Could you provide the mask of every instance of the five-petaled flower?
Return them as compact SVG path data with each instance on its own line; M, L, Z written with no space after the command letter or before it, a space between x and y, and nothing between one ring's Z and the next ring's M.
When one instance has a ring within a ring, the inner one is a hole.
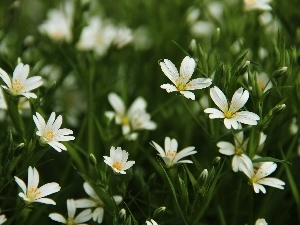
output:
M259 193L259 191L266 193L266 188L262 185L265 185L281 189L284 189L283 185L285 185L285 183L279 179L271 177L266 177L275 171L277 167L277 164L273 162L264 162L260 164L258 168L254 168L252 164L242 164L240 167L241 169L250 180L250 182L253 186L255 193Z
M194 59L189 57L190 56L186 56L183 60L180 67L180 71L178 74L178 71L174 64L169 60L168 59L164 59L164 61L159 63L164 74L171 80L174 85L168 84L164 84L160 86L162 89L166 89L167 92L171 92L178 91L185 97L190 99L195 100L195 95L191 91L191 90L202 89L210 86L212 82L213 81L209 78L198 78L191 80L190 79L195 69L196 65L195 61Z
M133 166L134 163L135 165L135 161L127 161L128 159L128 155L129 155L127 151L121 149L121 147L118 147L116 148L112 146L110 150L110 157L106 156L103 156L105 160L103 161L112 168L115 173L126 174L125 170L126 170Z
M93 215L91 211L91 209L88 209L84 210L75 217L76 209L75 205L75 201L72 199L68 199L67 202L67 204L68 218L66 218L60 214L58 213L53 213L49 214L49 216L52 220L69 225L85 225L85 222L89 221L92 217Z
M73 140L76 138L73 136L68 136L74 133L73 132L73 131L65 128L61 129L60 128L62 124L62 115L58 116L55 120L55 112L52 112L48 121L46 125L44 118L37 112L36 111L36 115L37 116L33 115L33 119L36 125L38 130L36 133L40 138L39 140L42 145L47 144L48 144L53 147L53 148L59 152L63 150L67 150L67 148L62 144L58 142L61 141L68 141Z
M58 192L61 188L58 183L54 182L48 183L38 188L39 180L39 174L36 168L31 168L33 167L29 166L28 171L28 185L26 188L26 184L19 178L15 176L15 178L14 176L16 182L21 188L23 192L20 192L19 195L26 203L30 204L33 202L38 202L46 204L51 204L56 205L56 204L53 200L48 198L44 198L44 197L54 193Z
M20 96L18 95L24 96L27 98L37 98L37 96L33 93L29 91L31 91L37 88L43 84L43 83L40 76L35 76L28 78L27 78L29 74L29 65L24 65L21 63L19 63L14 70L12 80L10 78L6 72L2 69L0 67L0 76L4 82L5 82L6 86L2 85L3 88L7 90L13 96Z
M234 146L233 144L229 142L223 141L218 142L217 145L220 149L219 150L220 153L226 155L233 155L232 162L232 168L234 172L238 172L240 169L240 165L244 164L242 163L247 163L252 164L252 162L249 157L245 154L246 146L247 148L248 139L244 141L244 135L242 131L240 131L234 135ZM241 128L241 127L242 126L238 127Z
M257 125L257 120L260 119L258 115L254 113L246 111L242 111L238 112L246 103L249 97L249 93L247 90L243 91L243 88L239 88L234 94L232 98L230 105L227 99L223 92L216 86L210 89L210 95L215 104L221 109L221 111L217 109L213 108L208 108L203 111L206 113L210 113L209 118L213 119L218 118L224 118L224 124L227 129L233 128L234 129L238 129L239 123L242 123L250 125Z
M138 97L127 110L124 104L122 99L115 93L109 93L108 98L109 102L115 111L116 112L108 111L105 113L108 118L115 118L116 124L122 125L122 132L125 137L132 140L136 139L138 134L135 132L138 130L154 130L157 126L155 122L151 121L151 116L146 111L147 103L142 97Z
M98 196L90 185L86 182L83 185L85 191L90 197L90 199L87 199L87 198L75 200L75 204L76 208L95 208L92 214L93 214L93 220L98 222L100 224L102 223L104 214L104 207L105 207L103 202ZM114 195L113 198L116 204L118 205L123 199L122 197L118 195Z
M193 146L187 147L182 150L179 152L177 152L178 144L177 140L175 139L171 139L168 137L166 137L165 140L165 149L164 149L154 141L151 142L152 146L160 153L158 155L163 159L167 168L179 163L192 163L192 161L190 160L180 160L183 158L190 155L197 153L197 151L193 150L196 148Z

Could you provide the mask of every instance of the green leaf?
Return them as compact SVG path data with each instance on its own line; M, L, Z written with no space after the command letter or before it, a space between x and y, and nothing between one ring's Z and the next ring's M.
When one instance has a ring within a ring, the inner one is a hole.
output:
M181 179L179 175L178 174L178 178L180 186L181 191L180 200L181 205L185 214L187 213L187 211L189 204L189 197L187 188L185 184L184 180Z
M267 162L272 162L283 163L292 165L291 163L286 161L287 160L282 160L270 157L260 157L262 158L258 158L251 161L254 163Z

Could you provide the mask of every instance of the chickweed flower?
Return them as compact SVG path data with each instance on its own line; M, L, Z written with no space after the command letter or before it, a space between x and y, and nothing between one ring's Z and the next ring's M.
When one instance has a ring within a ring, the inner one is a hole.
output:
M260 119L258 115L254 113L246 111L242 111L238 112L246 103L249 97L249 93L247 90L243 91L243 88L239 88L234 94L232 98L230 105L227 99L223 92L216 86L210 89L210 95L215 104L221 109L221 111L217 109L213 108L208 108L203 111L206 113L210 113L209 118L213 119L218 118L224 118L224 124L227 129L231 129L231 127L234 129L238 129L239 123L242 123L250 125L257 125L257 120Z
M190 56L186 56L183 60L180 67L180 73L178 73L178 71L174 64L169 60L168 59L164 59L164 61L159 63L164 74L171 80L174 85L168 84L164 84L160 86L162 89L166 89L168 93L176 91L178 91L185 97L190 99L195 100L195 95L191 91L191 90L202 89L207 87L211 85L212 81L210 78L198 78L191 80L190 79L195 69L196 65L196 63L194 59L189 57Z
M39 179L39 174L36 168L31 168L33 167L29 166L28 171L28 183L26 187L26 184L21 179L15 176L15 178L14 176L16 182L21 188L23 192L20 192L19 195L26 203L30 204L34 202L40 202L40 203L56 205L56 204L53 200L48 198L44 198L44 197L54 193L58 192L61 188L58 183L53 182L45 184L39 188L38 189Z
M76 212L75 201L72 199L68 199L67 202L67 204L68 218L66 218L60 214L58 213L53 213L49 214L49 216L52 220L69 225L85 225L84 223L88 221L92 218L93 214L91 213L91 209L87 209L78 214L75 218L75 214Z
M116 112L108 111L104 114L109 118L115 118L116 124L122 125L122 132L125 137L132 140L136 139L138 134L135 132L138 130L154 130L157 126L155 122L151 121L151 117L146 111L147 103L142 97L138 97L127 110L123 101L116 93L109 93L108 98L109 102L115 111Z
M0 67L0 75L1 79L5 82L6 86L2 85L3 88L7 90L13 96L24 96L27 98L37 98L37 96L33 93L29 91L31 91L37 88L43 84L43 83L40 76L35 76L28 78L27 78L29 74L29 65L25 64L19 63L14 70L12 80L10 78L6 72L2 69Z
M184 148L184 149L177 153L178 143L176 139L171 139L168 137L166 137L165 140L165 149L164 149L155 142L153 140L151 144L159 153L158 155L163 159L167 168L168 168L176 164L183 163L194 163L190 160L180 160L183 158L190 155L197 153L197 151L194 151L195 147L193 146Z
M102 223L104 214L104 204L100 198L97 195L91 186L86 182L83 185L85 191L90 197L90 199L81 199L75 200L75 204L76 208L95 208L95 209L92 214L93 216L93 220L98 222L100 224ZM122 199L124 199L120 196L118 195L114 195L113 198L117 204L121 203Z
M249 11L259 10L260 11L268 11L272 10L272 8L268 3L272 2L270 1L272 0L244 0L244 11L248 12Z
M237 172L242 169L240 169L240 165L242 165L244 163L250 163L250 166L252 163L249 157L244 153L247 145L248 140L244 141L244 135L242 131L235 134L234 142L234 146L232 143L223 141L217 143L217 146L220 148L219 151L221 154L228 155L228 156L233 155L232 162L232 168L234 172Z
M286 184L282 181L276 178L270 177L266 177L275 171L277 167L277 164L273 162L264 162L260 164L258 168L253 168L253 164L249 165L250 164L245 164L241 165L241 169L250 180L250 182L253 186L255 194L261 192L266 193L266 188L262 185L265 185L281 189L285 188L282 186Z
M112 147L111 146L110 153L110 157L106 156L104 156L104 162L112 168L115 173L126 174L125 170L126 170L133 166L134 163L135 165L135 161L127 161L128 159L128 155L129 155L127 151L121 149L121 147L116 147L118 148Z
M73 132L73 131L65 128L61 129L60 128L62 124L62 117L60 114L55 120L55 112L52 112L48 121L46 125L46 123L43 117L37 112L36 111L36 115L33 115L33 119L36 125L38 130L36 133L40 138L39 140L42 145L48 144L52 147L57 151L60 152L63 150L67 150L67 148L62 144L58 142L61 141L68 141L73 140L76 138L73 136L68 136L74 133Z

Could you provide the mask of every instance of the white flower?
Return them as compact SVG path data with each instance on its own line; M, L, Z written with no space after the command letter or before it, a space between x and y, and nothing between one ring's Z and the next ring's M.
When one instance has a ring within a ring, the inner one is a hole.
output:
M168 137L166 137L165 140L165 149L164 149L156 143L157 142L152 141L152 145L159 153L158 155L163 159L165 163L167 168L179 163L194 163L190 160L180 160L183 158L190 155L197 153L197 151L193 150L196 148L193 146L187 147L182 150L179 152L177 152L178 144L177 140L175 139L171 139Z
M257 120L260 119L258 115L254 113L246 111L242 111L238 112L238 110L244 106L247 101L249 97L249 93L247 90L243 91L243 88L239 88L234 94L232 98L231 103L229 104L225 95L219 88L215 86L216 87L210 88L210 95L215 104L221 109L221 111L217 109L213 108L208 108L203 111L206 113L210 113L209 118L213 119L218 118L224 118L224 124L227 129L231 128L236 129L238 128L238 122L250 125L257 125Z
M70 42L72 39L73 10L73 5L71 1L66 1L64 5L61 6L61 9L53 9L49 11L47 16L48 16L47 20L41 24L38 28L38 29L41 33L46 35L50 38L55 41L64 41Z
M62 124L62 115L58 116L55 120L55 112L52 112L48 121L46 125L44 118L37 112L36 111L36 115L37 116L33 115L33 119L36 125L38 130L36 133L40 138L39 140L42 145L47 144L48 144L52 147L57 151L60 152L63 150L67 150L67 148L62 144L58 142L61 141L68 141L73 140L76 138L73 136L68 136L74 133L73 132L73 131L65 128L61 129L60 128Z
M273 87L273 85L271 81L269 76L266 73L262 72L255 75L256 79L258 88L264 93ZM247 77L249 76L248 73L244 73L246 74L246 80L247 82L249 78Z
M31 91L37 88L43 84L43 83L40 76L35 76L28 78L27 78L29 74L29 65L24 65L21 63L19 63L14 70L12 80L10 78L6 72L0 68L0 76L7 86L2 85L3 88L8 90L9 91L11 95L16 96L21 95L26 97L27 98L37 98L37 96L33 93L29 91Z
M248 163L252 164L252 163L249 157L245 154L244 153L246 150L248 140L244 141L244 136L242 131L237 133L234 136L234 145L229 142L222 141L217 143L217 146L220 148L219 151L222 154L230 156L230 155L234 155L232 159L232 168L234 172L241 170L240 167L243 163ZM241 128L241 126L238 127Z
M113 40L113 44L119 49L122 48L128 44L133 40L133 34L131 29L127 27L124 26L117 29L116 32L115 36Z
M263 219L258 219L255 224L256 225L268 225L268 224L265 219L261 218Z
M265 185L281 189L285 188L282 186L286 184L282 181L276 178L270 177L266 177L275 171L277 167L277 164L273 162L262 162L259 167L254 169L252 163L251 165L247 164L245 164L241 165L241 169L250 180L250 182L253 186L255 193L259 193L259 191L266 193L266 188L262 185Z
M111 23L107 22L104 21L97 17L93 17L89 19L88 24L86 27L84 27L81 33L80 38L77 44L76 43L76 48L81 51L92 50L95 52L97 56L104 56L112 43L116 35L117 30L116 29Z
M272 0L244 0L244 9L246 12L249 11L257 10L264 11L268 11L272 10L272 8L268 3L272 2L270 1Z
M4 214L0 216L0 225L2 225L7 219L5 215Z
M86 182L83 185L85 191L90 197L90 199L81 199L75 200L75 204L76 208L95 208L95 210L93 212L93 220L99 222L97 223L101 224L103 220L104 210L104 204L94 191L92 187ZM118 195L116 195L112 197L116 203L117 204L121 203L122 199L122 197Z
M189 57L190 56L186 56L183 60L180 67L180 73L178 73L178 71L174 64L169 60L164 58L164 62L159 63L164 74L171 80L174 85L168 84L164 84L160 86L161 88L166 89L167 92L171 92L178 91L185 97L190 99L195 100L195 95L191 92L189 91L193 90L205 88L211 85L212 81L211 79L207 78L198 78L191 80L190 79L193 73L196 66L195 60L194 59Z
M109 102L115 111L116 112L109 111L105 113L107 117L111 118L115 117L116 124L122 125L122 132L127 138L136 139L138 134L134 131L141 130L152 130L156 129L156 124L151 120L151 116L146 111L147 102L141 97L138 97L127 110L122 100L118 95L114 93L109 93L108 98Z
M68 216L67 220L65 217L58 213L53 213L49 214L49 216L52 220L69 225L85 225L84 221L85 222L89 221L92 217L93 215L91 211L91 209L87 209L78 214L75 218L75 214L76 212L75 201L72 199L68 199L67 202L67 206Z
M150 221L146 221L146 225L158 225L158 223L152 219Z
M56 204L53 200L48 198L44 198L44 197L54 193L58 192L61 188L58 183L54 182L48 183L38 188L39 180L39 174L36 168L31 168L33 167L29 166L28 171L28 184L27 188L26 185L22 180L15 176L14 177L16 182L21 188L23 192L20 192L19 195L26 203L38 202L46 204L51 204L56 205Z
M112 168L115 173L126 174L125 170L126 170L133 166L134 163L135 165L135 161L127 161L128 159L128 155L129 155L127 151L121 149L121 147L116 147L118 148L112 147L111 146L110 153L110 157L106 156L104 156L104 162Z

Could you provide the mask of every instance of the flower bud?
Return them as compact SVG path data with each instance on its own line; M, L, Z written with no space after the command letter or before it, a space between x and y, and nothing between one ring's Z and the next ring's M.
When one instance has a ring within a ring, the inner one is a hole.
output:
M203 180L206 180L208 176L208 170L206 169L204 169L200 175L200 178L203 178Z
M273 72L272 75L273 78L279 78L285 74L287 70L288 67L282 67L278 69Z
M125 219L126 217L126 211L123 207L119 212L119 218L121 219Z
M158 208L154 211L153 216L154 217L155 217L162 213L164 213L164 212L166 209L167 208L163 206Z
M189 46L190 49L193 53L196 52L197 48L197 44L195 39L192 39Z
M277 115L286 108L286 105L285 104L281 104L279 105L278 105L274 108L273 113L273 115Z
M221 157L216 157L213 161L213 165L215 165L219 164L219 163L221 159Z
M220 36L220 28L216 28L216 29L211 39L211 43L213 47L214 46L218 43Z
M92 166L96 166L97 164L97 160L95 156L93 155L95 154L90 154L89 157L89 161Z

